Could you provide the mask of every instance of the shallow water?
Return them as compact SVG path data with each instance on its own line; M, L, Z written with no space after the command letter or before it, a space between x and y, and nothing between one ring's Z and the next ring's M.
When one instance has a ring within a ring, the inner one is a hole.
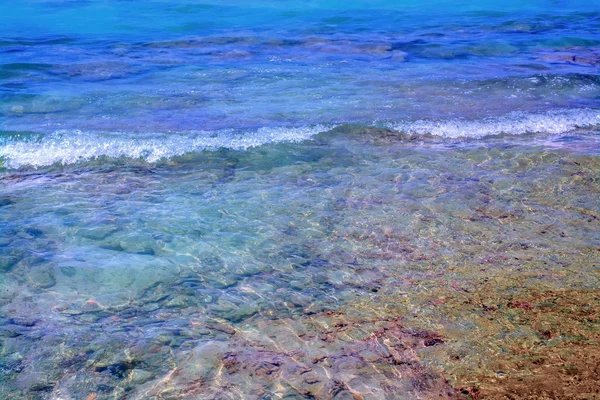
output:
M597 136L546 140L554 144L512 144L503 139L488 139L473 146L403 142L398 137L360 130L321 135L306 143L269 145L252 150L207 152L155 165L105 160L85 166L7 173L2 177L3 308L4 397L82 398L92 392L108 398L210 398L333 397L356 392L368 398L415 398L454 391L432 364L443 363L443 354L459 348L464 360L481 358L482 347L469 347L476 324L471 315L450 316L430 305L439 298L489 285L489 281L512 282L514 292L525 289L598 289L598 175ZM398 319L402 321L387 331L377 332Z
M1 4L0 130L0 397L8 399L291 399L492 398L503 393L527 399L518 383L579 378L577 395L597 395L592 356L600 355L599 302L600 196L598 42L600 10L588 4L546 3L462 6L436 1L427 6L405 2L260 2L250 7L237 2L104 2L38 1ZM539 387L562 398L575 398L567 382L560 388ZM574 366L555 371L555 358Z

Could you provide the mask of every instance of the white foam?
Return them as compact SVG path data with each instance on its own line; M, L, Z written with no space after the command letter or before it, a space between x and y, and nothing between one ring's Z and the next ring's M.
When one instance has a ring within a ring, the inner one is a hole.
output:
M171 134L135 134L123 132L111 133L100 133L76 131L60 131L42 136L36 140L17 138L8 138L0 139L0 165L9 168L18 168L22 166L41 167L57 163L68 164L105 157L117 158L122 157L153 162L204 150L215 150L221 148L243 150L271 143L304 141L319 133L332 129L334 126L317 125L297 128L263 128L242 133L231 131L205 132L194 132ZM489 135L536 133L561 134L580 128L600 126L600 110L586 109L569 109L534 113L514 112L501 117L487 118L479 120L450 119L437 121L433 120L402 121L383 124L388 128L411 134L428 134L448 138L481 138Z
M36 167L51 165L56 163L67 164L97 159L104 156L114 158L124 157L152 162L183 155L187 153L223 148L242 150L270 143L287 142L299 142L332 128L319 125L307 127L293 128L263 128L241 134L230 131L208 132L196 132L184 134L130 134L122 132L106 134L77 131L60 131L44 136L39 141L10 140L0 141L0 159L4 159L4 166L10 168L18 168L26 165Z
M501 117L486 118L479 120L450 119L437 121L433 120L402 121L385 124L388 128L410 134L418 134L423 135L428 134L448 138L478 138L503 134L518 135L528 133L539 133L558 134L568 132L578 128L582 128L600 125L600 110L584 109L568 109L566 110L555 110L542 113L535 113L513 112Z

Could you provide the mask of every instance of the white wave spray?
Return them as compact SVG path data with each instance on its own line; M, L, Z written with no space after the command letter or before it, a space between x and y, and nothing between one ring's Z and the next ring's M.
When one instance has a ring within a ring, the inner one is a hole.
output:
M241 133L232 131L175 133L167 134L135 134L123 132L105 133L74 131L58 131L51 134L43 135L33 140L20 138L16 135L0 138L0 165L9 168L18 168L22 166L42 167L56 163L69 164L105 157L117 158L122 157L153 162L204 150L216 150L220 148L243 150L272 143L291 142L299 142L309 139L319 133L333 129L336 125L316 125L307 127L287 128L262 128ZM600 110L586 109L569 109L534 113L514 112L504 116L474 120L457 119L402 121L379 124L391 129L414 135L433 135L445 138L476 138L504 134L516 135L531 133L561 134L580 128L600 126Z
M558 134L567 132L579 128L591 127L600 124L600 110L584 109L569 109L565 110L555 110L539 113L514 112L500 117L492 117L479 120L450 119L437 121L433 120L402 121L385 124L388 128L410 134L431 135L447 138L478 138L503 134L518 135L529 133L537 133Z

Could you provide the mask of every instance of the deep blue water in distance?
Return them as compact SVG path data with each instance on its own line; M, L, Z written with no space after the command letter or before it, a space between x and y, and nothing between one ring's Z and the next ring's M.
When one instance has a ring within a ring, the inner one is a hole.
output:
M0 6L2 41L1 129L12 132L23 131L47 134L60 131L65 135L119 132L119 137L135 137L135 133L170 133L211 132L231 129L294 128L320 124L358 123L370 125L384 122L501 116L514 111L530 112L597 107L598 85L599 7L583 2L540 1L480 2L465 4L438 1L420 2L373 1L333 2L212 2L42 1L20 2L7 1ZM1 156L14 165L20 165L19 156L2 147ZM281 131L274 131L268 138L276 140ZM87 141L103 140L93 135ZM310 134L301 132L299 140Z

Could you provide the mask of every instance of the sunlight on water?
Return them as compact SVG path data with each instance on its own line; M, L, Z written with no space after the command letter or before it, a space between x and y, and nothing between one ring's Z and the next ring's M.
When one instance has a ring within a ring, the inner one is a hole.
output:
M595 398L598 382L600 217L598 210L600 155L599 7L593 3L554 1L519 2L375 1L148 1L142 2L42 0L0 3L0 399L149 399L447 399L524 398Z

